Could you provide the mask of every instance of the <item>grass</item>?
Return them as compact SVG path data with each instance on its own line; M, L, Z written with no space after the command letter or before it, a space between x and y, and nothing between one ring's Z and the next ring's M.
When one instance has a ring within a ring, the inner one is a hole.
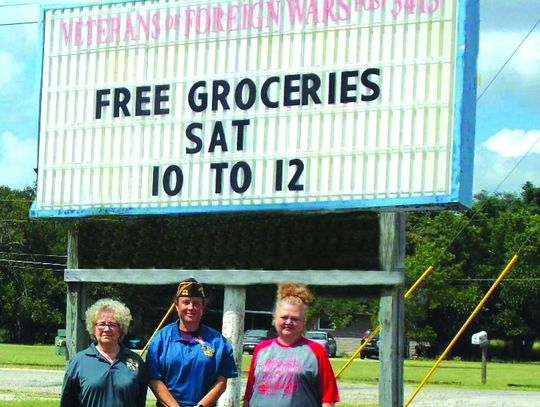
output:
M429 385L474 389L512 390L529 390L540 391L540 384L537 379L540 375L540 362L518 363L487 362L487 384L481 384L481 362L474 362L447 360L443 360L428 382ZM379 379L379 360L363 360L357 359L344 371L339 380L339 382L377 384ZM414 386L419 384L434 364L436 360L405 360L404 371L404 380L406 385ZM332 359L331 362L336 373L345 363L346 359ZM251 357L244 356L242 370L247 373Z
M26 345L0 344L0 366L7 367L13 366L20 367L51 369L64 369L65 365L65 356L60 356L54 354L54 346L48 345L36 345L30 346Z
M481 371L481 363L449 360L444 360L430 379L429 384L451 387L489 389L540 390L540 384L537 379L540 375L540 362L520 363L512 363L488 362L487 369L487 382L484 386L480 383ZM55 355L53 346L43 345L28 346L22 345L0 344L0 366L7 367L20 367L64 370L65 362L64 357ZM364 360L356 359L342 374L340 382L378 384L379 370L379 362L375 360ZM434 360L406 360L404 371L406 384L414 385L420 382L424 376L434 364ZM343 365L346 359L332 359L332 364L336 373ZM242 369L245 374L248 370L251 357L244 354Z
M483 386L480 381L481 373L481 363L464 361L444 360L427 383L431 386L442 386L469 389L540 391L540 384L537 379L540 375L540 362L518 363L503 363L489 361L487 367L487 383ZM0 344L0 367L55 369L62 370L65 365L65 357L54 355L54 346L35 346ZM379 369L379 360L364 360L356 359L343 373L339 381L347 383L361 383L374 384L378 383ZM406 385L415 386L419 383L434 364L435 360L406 360L404 371ZM26 397L37 397L30 400L0 400L0 407L6 406L25 407L46 407L58 405L58 399L45 399L46 395L31 394ZM344 365L347 359L331 359L335 373ZM242 369L244 375L248 372L251 356L244 355ZM13 396L21 399L25 396L14 392ZM350 405L340 403L339 407L354 407ZM373 407L373 405L353 405L357 407Z
M429 385L474 389L482 389L505 390L511 389L540 391L540 384L537 379L540 375L540 362L520 363L501 363L488 361L487 368L487 384L481 384L481 362L471 362L447 360L443 360L428 382ZM379 362L375 360L366 360L362 361L354 361L343 373L340 380L344 382L363 383L378 383L379 371ZM434 364L435 360L406 360L404 367L404 383L414 386L421 382L424 377ZM344 365L345 360L332 360L335 373Z

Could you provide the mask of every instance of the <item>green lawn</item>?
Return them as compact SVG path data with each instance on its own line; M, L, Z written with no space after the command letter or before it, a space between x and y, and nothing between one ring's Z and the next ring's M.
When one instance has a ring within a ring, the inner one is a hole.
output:
M510 363L488 362L487 379L487 385L480 384L481 370L481 363L448 360L442 362L427 384L431 386L442 386L462 388L468 388L533 391L540 391L540 384L537 379L540 375L540 362L520 363ZM32 346L0 344L0 367L20 367L54 369L62 370L65 365L65 357L55 355L53 346ZM356 359L347 369L340 378L340 382L377 384L379 375L379 360L364 360ZM413 386L417 385L435 362L434 360L405 360L405 385ZM31 407L42 407L57 406L58 400L35 400L26 401L0 401L0 406ZM343 365L346 359L331 359L332 364L336 373ZM242 370L245 376L249 367L250 356L244 354ZM340 403L339 407L353 407Z
M522 363L505 363L487 362L487 384L481 384L481 362L468 362L448 360L443 360L428 382L428 385L440 385L450 387L491 389L540 390L540 384L537 379L540 375L540 362ZM371 383L377 383L379 374L379 362L375 360L359 360L353 362L344 372L339 380L346 382ZM405 383L413 386L421 382L424 377L434 364L436 360L406 360L404 368ZM344 364L345 360L333 360L332 364L336 373Z
M7 366L28 367L30 368L35 367L51 369L64 369L65 363L65 357L55 355L54 350L54 346L48 345L36 345L32 346L24 345L0 344L0 366L7 367Z

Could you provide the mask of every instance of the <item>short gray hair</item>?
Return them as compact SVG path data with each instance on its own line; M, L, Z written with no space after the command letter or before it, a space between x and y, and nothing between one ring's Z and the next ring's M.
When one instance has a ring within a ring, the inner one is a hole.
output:
M104 311L108 311L112 313L120 326L120 340L122 340L128 332L132 317L129 309L126 305L119 301L114 300L110 298L105 298L97 301L89 308L87 310L85 314L86 318L86 328L91 337L95 340L94 329L100 313Z

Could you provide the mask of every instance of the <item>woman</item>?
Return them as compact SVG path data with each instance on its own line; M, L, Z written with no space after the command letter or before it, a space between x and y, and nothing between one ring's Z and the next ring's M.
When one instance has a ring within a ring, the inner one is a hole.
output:
M148 382L146 367L141 357L120 343L127 333L132 319L129 309L122 303L108 298L99 300L86 311L86 325L89 333L95 342L86 349L80 352L70 361L65 376L63 385L60 406L65 407L79 406L84 407L145 407Z
M149 370L150 380L149 386L157 398L157 406L178 407L196 406L209 407L214 406L217 400L226 388L228 378L237 377L237 371L233 355L232 347L220 333L213 329L201 324L201 320L205 303L205 295L203 286L194 279L190 278L180 283L175 300L175 307L180 319L160 330L148 349L147 362Z
M274 314L274 324L278 334L277 338L270 339L262 342L256 346L251 363L244 399L244 407L332 407L340 399L333 371L323 346L315 342L303 337L308 303L312 300L312 296L308 289L302 284L284 284L279 286Z

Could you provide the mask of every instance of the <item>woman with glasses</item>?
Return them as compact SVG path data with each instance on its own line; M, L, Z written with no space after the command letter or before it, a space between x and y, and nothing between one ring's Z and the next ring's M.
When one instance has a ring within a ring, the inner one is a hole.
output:
M132 319L130 311L123 303L110 299L101 299L91 306L86 312L86 327L94 342L86 349L78 353L70 362L65 374L60 403L61 407L145 407L148 381L146 366L141 357L124 346L121 342L127 333Z
M312 295L303 284L283 284L278 287L276 303L274 313L274 324L278 334L277 338L270 339L260 343L255 347L248 376L248 380L244 397L244 407L332 407L340 399L333 371L323 345L303 337L308 306L312 299Z
M179 319L161 329L151 343L148 350L147 359L150 380L149 385L157 399L157 406L178 407L190 407L194 406L205 407L214 406L219 397L226 388L228 378L237 377L237 372L232 347L228 341L217 331L201 323L205 302L205 292L203 286L194 279L194 277L180 282L175 299L175 306Z

